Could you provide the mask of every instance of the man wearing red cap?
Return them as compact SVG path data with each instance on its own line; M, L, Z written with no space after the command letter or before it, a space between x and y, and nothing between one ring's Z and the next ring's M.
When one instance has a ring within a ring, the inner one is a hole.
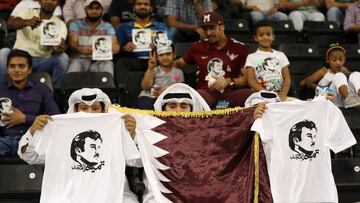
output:
M204 40L193 44L189 50L179 59L175 63L175 67L183 67L187 65L195 64L199 67L199 71L197 85L197 90L212 108L217 104L218 100L225 100L230 102L230 106L243 106L246 99L253 91L243 88L247 86L246 73L244 66L249 50L244 44L226 36L224 31L225 29L223 17L219 14L215 12L204 13L202 17L200 26L204 31L206 39Z

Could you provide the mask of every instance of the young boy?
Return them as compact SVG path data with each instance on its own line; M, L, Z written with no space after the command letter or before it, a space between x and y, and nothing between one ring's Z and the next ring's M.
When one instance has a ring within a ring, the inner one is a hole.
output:
M271 45L274 40L274 35L273 30L270 23L266 21L260 21L256 24L255 29L254 40L258 43L258 48L256 52L249 54L246 60L245 66L247 69L247 79L249 84L251 88L257 91L264 90L277 92L282 102L285 100L289 91L291 82L290 73L288 68L289 62L287 58L284 53L276 50L272 49Z
M148 68L141 83L142 91L139 96L137 100L137 108L142 109L146 109L153 110L153 105L156 99L166 88L175 83L184 82L184 77L183 73L180 69L173 67L173 61L175 57L174 46L158 46L155 53L150 53L150 58L148 64ZM160 65L156 66L158 60Z

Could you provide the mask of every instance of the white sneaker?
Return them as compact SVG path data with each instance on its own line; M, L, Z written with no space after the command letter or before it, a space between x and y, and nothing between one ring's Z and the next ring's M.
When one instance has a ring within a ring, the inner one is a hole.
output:
M360 107L360 101L354 96L348 96L345 100L345 108L347 108Z

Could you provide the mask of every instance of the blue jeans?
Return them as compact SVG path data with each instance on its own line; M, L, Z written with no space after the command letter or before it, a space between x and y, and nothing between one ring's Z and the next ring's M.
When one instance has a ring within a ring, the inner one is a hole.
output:
M343 24L345 16L345 12L341 9L337 7L332 7L327 10L327 20L329 21L333 21L337 23L339 27Z
M17 156L18 145L19 141L21 138L21 136L0 136L0 157L13 157Z
M252 22L253 25L262 20L277 21L288 20L288 16L284 13L280 12L277 12L271 15L268 15L265 13L264 12L252 11L250 14Z
M32 68L34 72L45 72L49 73L52 77L52 81L54 85L54 87L60 88L63 82L65 75L67 71L69 62L69 58L67 54L63 53L64 54L54 54L49 57L32 57L33 62L32 64ZM6 48L4 48L0 50L0 82L6 82L7 80L7 76L6 72L7 68L7 58L11 50L12 49Z

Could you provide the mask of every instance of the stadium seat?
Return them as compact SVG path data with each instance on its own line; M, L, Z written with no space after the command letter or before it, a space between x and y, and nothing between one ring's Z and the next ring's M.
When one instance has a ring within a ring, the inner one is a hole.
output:
M189 66L185 66L187 67L182 68L184 75L185 83L189 85L190 86L195 89L196 87L197 76L198 68L196 65L191 65Z
M273 42L273 46L277 46L282 43L286 42L287 43L295 43L300 41L300 32L295 29L293 23L289 20L285 20L283 21L271 21L271 23L275 36L275 41Z
M347 59L346 60L346 65L349 69L351 71L360 71L360 45L358 44L342 44L341 46L345 47Z
M359 158L348 158L344 159L333 159L332 162L332 169L339 196L339 202L356 202L360 201L360 160Z
M314 44L279 44L279 50L285 53L289 60L290 64L289 68L290 70L292 80L291 91L290 95L302 99L307 99L313 97L313 90L306 88L304 89L299 87L299 83L306 77L315 71L319 68L323 66L323 58L319 54L317 46Z
M33 72L32 74L31 72L30 79L31 79L35 81L37 81L41 83L45 84L50 88L51 92L53 92L53 88L51 76L48 73L44 72Z
M143 78L144 74L144 72L141 72L138 71L134 72L130 72L128 75L128 79L125 85L122 90L120 88L120 104L124 106L132 108L136 107L136 100L141 91L141 82Z
M18 158L0 158L0 202L22 202L26 203L35 202L39 202L40 193L43 174L43 166L37 165L29 165Z
M67 73L65 77L63 86L63 90L65 97L66 98L63 98L66 104L68 98L71 94L73 92L76 90L87 87L88 88L98 88L105 92L110 98L113 102L117 102L117 93L115 84L113 76L110 73L106 72L70 72L72 73Z
M344 43L346 38L345 32L343 30L339 29L339 27L336 22L328 21L323 22L309 21L305 21L304 24L303 33L304 31L304 36L307 40L310 43L314 43L318 45L319 46L326 47L334 43Z
M247 21L246 19L226 19L225 22L225 32L228 36L233 38L239 41L244 42L251 42L252 40L252 34Z
M0 19L0 48L4 47L2 46L3 40L4 37L7 36L8 32L7 28L6 21L2 19Z

